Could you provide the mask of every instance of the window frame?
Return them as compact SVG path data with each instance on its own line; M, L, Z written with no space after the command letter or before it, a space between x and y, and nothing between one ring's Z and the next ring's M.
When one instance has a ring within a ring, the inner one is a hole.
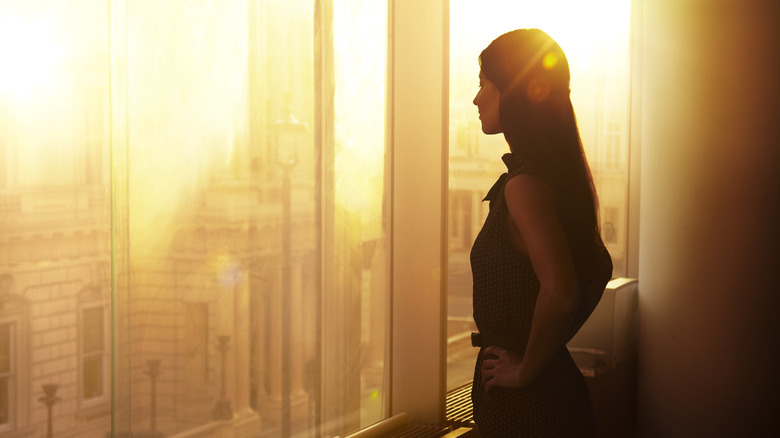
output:
M390 1L389 26L389 127L392 156L392 290L391 393L390 415L406 413L417 422L440 423L444 421L446 389L446 331L448 214L449 116L448 112L449 62L449 0L440 0L421 3L409 0ZM641 41L635 38L642 23L642 0L631 0L630 96L628 137L629 171L627 187L626 277L638 277L638 243L639 219L641 90ZM414 244L421 241L429 242L425 248Z
M79 295L78 312L78 342L77 386L77 416L81 417L90 418L106 414L110 406L112 384L111 379L111 364L112 360L110 343L111 339L111 322L109 318L109 304L100 292L99 288L91 286L86 286ZM84 336L87 329L85 325L85 311L101 308L103 320L102 332L103 349L98 353L90 352L88 355L85 351ZM85 383L84 374L85 368L84 363L87 357L93 357L97 354L101 359L101 375L102 394L89 398L84 398L84 387Z
M391 390L390 415L405 413L416 421L435 424L444 422L446 381L446 297L448 172L449 2L445 0L422 2L406 0L389 2L389 40L388 107L391 159L392 196L391 353Z

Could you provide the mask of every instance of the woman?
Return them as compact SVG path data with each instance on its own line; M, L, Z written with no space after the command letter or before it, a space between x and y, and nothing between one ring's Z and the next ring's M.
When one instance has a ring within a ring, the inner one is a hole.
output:
M482 437L585 437L594 435L594 421L586 382L565 347L595 306L612 272L611 260L600 238L596 195L581 143L569 95L569 67L562 50L548 35L537 29L521 29L498 36L480 55L480 89L474 99L485 134L504 134L511 152L501 157L508 169L488 192L490 211L471 251L474 318L480 332L474 344L482 347L476 363L472 395L475 421Z

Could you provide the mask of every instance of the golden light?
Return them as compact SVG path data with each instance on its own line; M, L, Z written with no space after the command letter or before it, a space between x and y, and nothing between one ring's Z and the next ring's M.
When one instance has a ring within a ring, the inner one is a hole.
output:
M557 64L558 62L558 58L554 53L550 52L548 52L543 58L542 63L543 67L548 70L552 70Z
M0 71L0 94L13 93L23 98L35 87L41 87L49 85L53 77L52 70L64 57L64 50L55 41L53 34L53 21L49 19L42 19L26 22L17 15L10 13L0 18L0 63L3 67Z
M463 0L452 0L450 4L450 63L451 67L450 86L450 119L470 123L476 116L472 103L479 69L477 58L483 49L499 35L512 30L524 28L538 28L550 35L562 48L569 64L571 76L571 99L581 124L580 128L586 150L596 144L595 119L589 118L593 113L593 102L605 102L605 98L618 99L609 105L623 106L622 96L628 86L626 80L629 76L629 52L631 12L631 2L627 0L548 0L543 2L527 0L485 0L478 2ZM506 145L502 137L480 138L479 154L485 157L504 152ZM596 96L596 90L603 81L610 82L610 96ZM563 60L547 57L542 60L548 69Z
M354 11L350 14L336 14L334 25L335 73L337 84L346 84L335 89L335 191L335 202L360 223L364 236L381 233L384 190L384 151L385 135L383 130L377 128L385 125L385 110L386 28L387 12L380 2L359 2L338 0L334 7Z
M468 33L458 32L451 35L452 51L472 53L475 64L477 55L495 38L506 31L522 28L538 28L543 30L559 43L567 57L572 69L572 75L576 76L575 70L579 68L588 68L591 53L602 50L606 46L623 43L629 30L631 1L625 0L593 0L585 2L577 0L520 1L516 0L487 0L476 2L465 0L452 0L451 5L451 29L469 29Z

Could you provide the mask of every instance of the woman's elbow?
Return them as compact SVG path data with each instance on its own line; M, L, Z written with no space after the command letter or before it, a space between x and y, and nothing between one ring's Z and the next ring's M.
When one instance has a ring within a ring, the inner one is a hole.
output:
M561 293L559 299L558 299L560 311L566 315L573 318L577 311L579 306L580 296L579 289L576 287L568 287L565 291Z
M576 313L579 305L580 295L577 283L562 282L557 283L549 288L542 288L539 294L546 296L548 302L556 309L559 314L573 317Z

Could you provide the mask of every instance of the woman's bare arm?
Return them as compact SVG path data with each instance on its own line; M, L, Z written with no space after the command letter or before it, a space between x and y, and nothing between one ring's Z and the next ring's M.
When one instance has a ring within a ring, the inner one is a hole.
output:
M490 347L485 350L486 355L495 355L497 359L483 361L483 378L487 390L494 386L524 387L536 378L565 343L579 303L579 288L565 233L556 213L554 193L549 185L533 176L522 174L509 179L505 186L505 197L512 223L520 235L540 283L540 289L536 304L529 338L524 358L516 357L500 347Z

